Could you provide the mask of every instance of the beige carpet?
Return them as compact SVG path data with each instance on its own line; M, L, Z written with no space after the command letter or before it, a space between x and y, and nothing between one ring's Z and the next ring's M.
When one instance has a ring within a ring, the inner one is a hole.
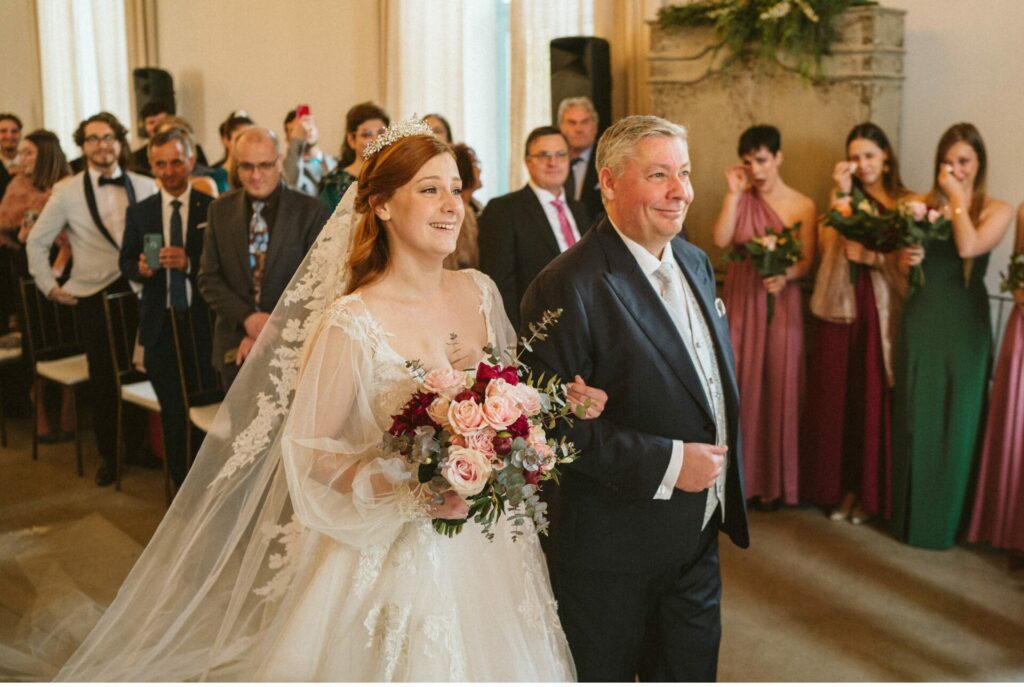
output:
M802 508L751 514L753 547L741 551L722 538L724 588L724 632L719 675L723 681L1024 681L1024 571L1008 572L1005 555L980 547L960 547L942 552L915 549L898 543L878 528L830 522L818 510ZM99 514L142 545L154 531L163 513L162 472L132 468L124 478L124 491L95 487L91 477L99 463L90 437L86 437L86 477L76 477L72 444L42 447L39 461L31 462L27 421L10 421L10 446L0 452L0 534L40 526L54 526ZM18 587L18 580L2 579L0 589ZM11 620L0 607L0 623Z

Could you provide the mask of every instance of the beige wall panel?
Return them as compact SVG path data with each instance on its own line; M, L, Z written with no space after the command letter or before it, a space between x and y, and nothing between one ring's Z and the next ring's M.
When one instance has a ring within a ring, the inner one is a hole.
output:
M3 74L0 78L0 111L14 112L22 119L26 133L43 125L43 116L40 71L33 0L1 0L0 5L0 63L3 67Z

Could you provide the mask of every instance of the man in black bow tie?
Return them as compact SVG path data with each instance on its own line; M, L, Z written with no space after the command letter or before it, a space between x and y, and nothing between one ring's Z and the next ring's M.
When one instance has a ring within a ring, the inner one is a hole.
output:
M81 147L87 163L86 170L55 184L51 197L29 234L26 245L29 268L38 288L52 300L77 307L80 330L88 361L94 408L104 409L93 416L94 431L102 463L96 477L97 485L106 486L115 480L116 428L111 411L118 402L118 388L107 335L103 304L105 295L131 289L120 273L119 257L127 207L157 192L153 180L126 170L123 165L127 149L127 131L114 115L102 111L82 122L75 133L75 141ZM65 224L74 259L71 276L62 288L50 271L49 252L54 240ZM136 417L129 405L125 418L127 457L133 460L141 447L145 422L140 413Z

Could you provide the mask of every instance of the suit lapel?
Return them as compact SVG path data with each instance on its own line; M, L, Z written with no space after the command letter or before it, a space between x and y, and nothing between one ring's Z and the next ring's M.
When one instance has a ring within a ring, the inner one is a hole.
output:
M529 227L535 228L539 238L548 249L553 257L557 257L561 252L552 230L546 214L536 194L528 184L522 191L524 206L531 220L528 224Z
M237 265L249 287L253 287L249 248L249 222L247 218L248 201L244 191L239 191L237 195L237 201L234 209L235 221L231 223L235 227L231 233L231 240L233 244L230 254L238 257Z
M271 266L278 263L278 254L282 252L289 238L286 234L287 223L285 219L293 216L293 211L291 207L291 199L289 189L281 187L278 207L274 224L270 231L269 241L266 258L266 272L264 276L264 283L266 282L267 276L271 271Z
M696 403L710 420L715 420L696 370L676 327L663 303L634 258L607 220L595 227L610 262L606 280L653 346L661 355Z
M203 243L203 233L205 226L201 229L200 224L205 225L205 215L200 222L200 216L203 212L203 204L196 189L191 189L189 199L189 219L186 240L186 251L193 266L193 271L197 271L201 255Z

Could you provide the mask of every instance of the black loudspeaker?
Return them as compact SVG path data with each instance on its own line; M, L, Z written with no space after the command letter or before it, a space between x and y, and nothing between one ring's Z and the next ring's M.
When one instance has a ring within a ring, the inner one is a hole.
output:
M599 116L599 132L611 125L611 79L609 43L603 38L580 36L555 38L550 43L552 122L557 125L558 104L567 97L587 96L594 104Z
M135 68L133 72L133 80L136 110L136 120L137 134L144 139L146 134L141 115L142 107L152 101L158 101L166 103L170 108L171 113L176 113L176 106L172 76L165 70L154 68Z

